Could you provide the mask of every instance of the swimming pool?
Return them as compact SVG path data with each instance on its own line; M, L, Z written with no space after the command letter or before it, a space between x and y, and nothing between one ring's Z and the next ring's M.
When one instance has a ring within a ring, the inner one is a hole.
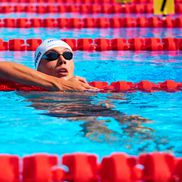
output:
M16 91L6 92L0 91L0 98L1 105L0 114L0 134L1 138L0 143L1 153L15 154L21 156L29 155L35 153L45 153L62 155L75 152L85 152L97 154L100 160L105 156L115 152L124 152L130 155L139 155L146 152L162 151L163 152L171 152L178 157L182 156L181 143L182 133L180 128L182 117L180 113L182 109L182 92L180 91L171 93L162 91L149 93L140 91L129 93L92 93L88 92L84 93L68 92L61 93L57 92L30 92ZM136 82L143 80L148 80L154 82L162 82L166 80L173 80L177 82L182 82L181 51L129 51L75 51L74 59L75 63L75 74L87 78L88 81L106 81L109 83L120 80ZM146 38L150 37L163 38L170 37L177 38L181 38L182 32L181 28L90 28L72 29L62 28L8 28L0 27L1 38L6 41L10 39L21 38L25 40L31 38L39 38L44 39L52 37L57 38L121 38ZM33 51L0 51L0 61L11 61L23 64L34 69L33 55ZM1 18L24 17L30 16L26 13L12 13L8 14L1 14ZM63 15L56 14L54 18L61 17L83 16L80 14L74 14L68 13ZM52 14L39 15L42 18L52 17ZM104 14L95 14L96 17L107 16ZM106 17L114 17L116 14L111 14ZM38 14L31 14L32 18ZM139 16L152 16L150 15L136 15ZM90 16L87 13L84 17ZM181 15L174 15L175 18ZM136 16L133 13L131 17Z
M155 17L151 14L152 8L151 1L141 0L133 0L137 4L118 7L110 0L105 0L101 8L97 0L76 0L77 5L73 5L72 0L65 0L62 6L51 0L44 2L46 0L38 0L36 4L33 0L22 0L17 3L13 3L17 0L11 0L11 4L3 0L0 6L0 32L1 36L0 45L0 61L9 61L19 63L34 68L33 52L24 50L33 50L38 43L35 39L31 48L31 39L39 38L38 42L47 38L65 38L75 46L74 58L75 66L75 74L86 78L89 82L96 81L106 81L110 84L117 81L126 81L136 83L145 80L155 83L173 80L181 84L175 93L162 88L154 92L147 92L138 87L129 92L85 92L57 92L35 91L0 91L0 98L1 105L0 112L0 181L7 182L22 181L26 182L35 181L40 182L71 181L138 181L180 181L182 172L181 128L182 92L178 89L182 87L181 45L182 41L181 0L176 0L176 14L165 18L159 16ZM86 50L80 41L83 37L87 46L100 51L77 51ZM91 44L87 42L88 37L94 40ZM102 38L100 46L96 38ZM147 51L130 51L128 50L149 50ZM123 44L126 40L125 48L123 50ZM114 39L121 42L118 48L118 43ZM146 38L141 40L131 38ZM156 51L157 48L166 51ZM116 48L110 49L111 44ZM117 49L125 51L112 51Z
M0 111L1 123L1 152L22 155L40 152L57 153L61 154L79 151L95 153L101 158L105 155L112 152L121 151L134 155L137 155L143 152L162 151L168 151L173 152L176 156L181 156L181 133L180 124L181 118L180 111L182 107L181 96L181 92L171 93L162 92L146 93L141 92L131 93L86 93L82 94L78 93L23 92L1 92L1 102L3 106ZM124 80L138 82L141 80L148 80L156 82L172 79L176 81L182 81L181 77L182 71L180 63L181 52L162 52L157 52L153 53L145 51L137 53L130 51L117 51L91 52L75 51L75 57L76 75L85 77L90 81L96 80L112 82L119 80ZM21 63L33 68L34 66L32 59L33 52L12 52L0 52L1 58L6 58L6 60ZM137 114L138 118L131 118L129 117Z

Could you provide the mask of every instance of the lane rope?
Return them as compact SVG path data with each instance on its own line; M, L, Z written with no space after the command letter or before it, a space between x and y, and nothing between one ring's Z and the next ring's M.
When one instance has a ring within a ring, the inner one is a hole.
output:
M129 13L150 13L152 14L154 12L152 4L146 3L148 4L127 4L124 6L122 6L118 4L104 4L101 6L98 4L78 4L70 5L72 4L64 5L33 5L29 6L23 5L8 5L0 6L0 13L11 13L16 12L21 13L19 12L33 13L37 13L41 14L46 13L69 13L67 12L74 13L87 13L92 14L103 13L107 14L120 13L128 14ZM175 8L175 12L179 14L180 13L181 15L182 11L182 4L180 3L181 4L176 4Z
M35 28L39 27L50 28L110 28L131 27L158 27L174 28L174 27L178 28L182 27L182 18L181 16L174 18L173 18L169 16L165 18L163 18L154 16L152 17L139 17L135 18L131 17L127 17L121 18L122 17L104 18L89 18L91 17L85 18L47 18L43 19L39 18L1 18L0 21L0 27L9 28Z
M37 182L46 182L71 181L78 182L95 181L93 182L102 181L112 182L121 181L171 181L178 182L182 180L182 158L178 158L168 153L155 152L153 153L140 154L139 156L130 156L124 153L116 153L109 156L104 156L100 162L98 162L98 156L93 154L85 153L79 153L67 154L62 156L60 161L59 156L55 155L41 154L37 154L21 157L15 155L0 154L0 158L0 177L0 181L3 182L11 181L12 182L28 182L32 181ZM65 166L64 168L60 166Z
M110 51L108 50L116 51L120 50L125 51L129 51L127 50L134 51L178 51L182 50L182 38L172 38L167 38L133 38L129 39L121 38L108 39L102 38L93 39L89 38L73 39L67 39L63 38L62 40L66 42L71 46L73 50L92 51ZM7 42L2 39L0 39L0 51L5 51L9 50L12 51L35 51L37 47L41 44L42 40L43 39L11 39L7 41Z
M97 81L89 82L89 85L93 86L97 88L101 89L101 92L137 92L135 91L150 92L162 91L167 92L174 92L181 91L182 89L182 82L176 82L173 80L167 80L163 82L154 83L147 80L143 80L137 83L136 83L125 81L119 81L113 82L110 84L107 83L109 82L105 82ZM22 91L46 91L45 89L35 86L29 86L13 82L4 80L1 80L0 83L0 91L15 91L13 90Z
M100 4L100 0L63 0L65 1L61 0L1 0L1 2L6 3L4 2L11 3L64 3L64 4L68 3L83 4L81 3L93 4L95 3ZM132 0L132 3L153 3L153 0ZM116 1L114 0L103 0L102 3L115 3L116 5ZM182 0L175 0L175 3L182 3Z

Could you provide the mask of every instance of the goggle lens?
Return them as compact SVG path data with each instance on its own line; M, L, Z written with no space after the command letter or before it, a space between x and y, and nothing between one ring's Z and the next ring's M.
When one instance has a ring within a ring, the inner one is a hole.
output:
M43 58L49 61L52 61L58 59L60 55L62 55L64 58L64 59L69 60L71 60L73 57L73 53L69 51L66 51L61 54L57 53L59 52L53 51L51 51L49 52L42 57Z

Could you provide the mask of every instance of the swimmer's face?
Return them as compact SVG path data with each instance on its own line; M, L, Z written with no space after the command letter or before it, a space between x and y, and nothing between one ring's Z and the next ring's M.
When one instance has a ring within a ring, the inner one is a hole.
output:
M57 47L49 50L44 54L45 55L51 52L55 52L61 55L59 55L57 59L51 61L46 59L45 56L43 56L43 57L40 62L37 70L49 75L51 75L60 78L64 77L64 78L68 79L74 76L74 64L73 59L69 60L65 58L66 57L62 55L65 52L72 52L72 51L66 48L62 47Z

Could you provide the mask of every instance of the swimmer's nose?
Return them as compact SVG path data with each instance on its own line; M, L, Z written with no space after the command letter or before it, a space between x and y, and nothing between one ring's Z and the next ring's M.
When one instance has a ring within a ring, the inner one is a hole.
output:
M60 55L58 59L58 65L66 64L66 60L64 59L62 55Z

